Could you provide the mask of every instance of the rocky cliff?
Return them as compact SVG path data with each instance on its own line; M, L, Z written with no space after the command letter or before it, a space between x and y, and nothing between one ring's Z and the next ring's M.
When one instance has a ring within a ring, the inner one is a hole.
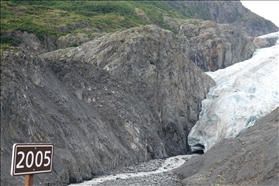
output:
M272 186L278 185L278 172L279 168L278 157L278 115L279 109L273 110L273 112L257 121L256 124L245 131L239 137L235 138L224 139L215 145L205 154L189 161L176 171L183 179L184 185L262 185L267 185Z
M177 31L179 36L185 36L187 40L189 40L190 59L204 71L213 71L224 68L236 63L250 58L257 47L258 48L265 47L276 43L272 40L268 41L266 39L250 37L245 35L239 31L234 26L227 24L219 24L209 20L205 21L197 19L182 19L172 18L165 16L163 21L173 29ZM51 36L46 37L46 45L44 46L41 42L34 34L25 32L18 31L13 34L23 42L18 46L21 48L30 53L38 54L47 52L48 51L52 51L56 48L61 49L71 46L77 46L90 40L87 34L82 33L74 34L68 34L68 35L59 37ZM98 38L105 34L97 34L94 37Z
M172 18L164 16L164 21L173 29L177 30L178 34L184 36L188 38L190 43L190 59L198 66L204 71L213 71L227 67L231 65L250 58L257 47L261 47L253 42L253 37L247 36L237 29L236 27L229 24L220 24L209 20L205 21L197 19L187 19L189 20Z
M207 20L211 20L218 23L225 24L229 24L234 27L236 27L238 31L242 32L249 36L253 36L254 37L267 34L271 32L277 32L278 28L275 24L252 12L248 9L243 6L240 1L233 1L227 0L229 1L184 1L172 2L174 1L165 2L186 16L193 18Z
M58 50L38 56L17 48L4 52L1 63L2 69L1 86L1 183L5 185L21 185L24 177L17 177L11 178L9 174L12 145L16 143L35 142L49 142L54 144L54 166L52 174L35 175L35 184L46 183L50 185L65 185L71 182L79 182L93 177L117 166L119 167L155 158L161 158L189 152L187 141L187 136L191 128L198 119L198 114L201 108L201 101L210 87L214 85L214 81L200 70L189 58L190 45L186 37L177 37L171 32L155 26L144 26L110 34L108 34L77 47Z

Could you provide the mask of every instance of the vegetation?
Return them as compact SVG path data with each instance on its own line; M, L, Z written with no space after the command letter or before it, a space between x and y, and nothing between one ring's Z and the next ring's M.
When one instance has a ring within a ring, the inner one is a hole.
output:
M163 18L164 15L176 18L187 18L187 17L172 7L169 3L162 1L81 1L38 1L1 1L1 47L15 45L19 42L15 39L14 40L11 33L16 30L25 31L35 34L42 42L47 35L65 35L69 33L74 33L77 29L82 32L81 28L89 28L94 31L102 33L125 29L136 26L150 24L156 24L166 29L170 29L169 26L164 23ZM150 20L150 22L144 20L137 15L134 8L139 8L144 11Z

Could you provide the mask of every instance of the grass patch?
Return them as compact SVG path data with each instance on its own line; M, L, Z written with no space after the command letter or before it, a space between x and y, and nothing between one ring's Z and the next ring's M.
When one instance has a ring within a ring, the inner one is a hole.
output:
M77 30L82 30L82 28L87 27L102 33L112 32L146 24L155 24L165 29L172 30L169 26L164 23L163 18L164 15L175 18L188 18L175 9L166 2L162 1L108 1L110 2L102 1L48 1L1 1L1 35L17 30L26 31L30 33L34 33L43 42L46 35L65 35L69 33L73 33ZM135 12L135 8L139 8L144 11L151 21L148 22L140 18ZM7 42L1 39L1 45L13 45L12 42Z

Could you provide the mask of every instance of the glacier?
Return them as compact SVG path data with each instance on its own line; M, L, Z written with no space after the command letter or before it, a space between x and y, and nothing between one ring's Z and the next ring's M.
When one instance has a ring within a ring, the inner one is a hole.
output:
M251 58L228 67L214 72L205 72L216 82L216 86L211 88L202 103L202 109L199 115L199 119L198 121L191 130L188 136L188 143L192 152L205 152L221 139L226 138L236 137L247 128L253 125L255 121L269 113L279 106L278 94L278 64L279 40L277 40L276 44L271 47L259 49L256 50ZM269 35L260 36L260 38L279 37L279 32L268 34Z

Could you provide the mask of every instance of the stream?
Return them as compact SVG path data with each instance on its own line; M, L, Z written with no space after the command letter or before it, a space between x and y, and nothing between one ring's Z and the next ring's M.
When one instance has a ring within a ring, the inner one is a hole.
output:
M111 174L98 177L91 180L76 184L71 184L71 186L91 186L93 185L102 186L147 186L160 185L177 186L181 185L181 180L171 173L172 170L178 168L191 158L199 155L181 155L177 156L171 157L164 160L160 159L151 160L148 162L144 162L133 166L127 167L120 171L111 172Z

